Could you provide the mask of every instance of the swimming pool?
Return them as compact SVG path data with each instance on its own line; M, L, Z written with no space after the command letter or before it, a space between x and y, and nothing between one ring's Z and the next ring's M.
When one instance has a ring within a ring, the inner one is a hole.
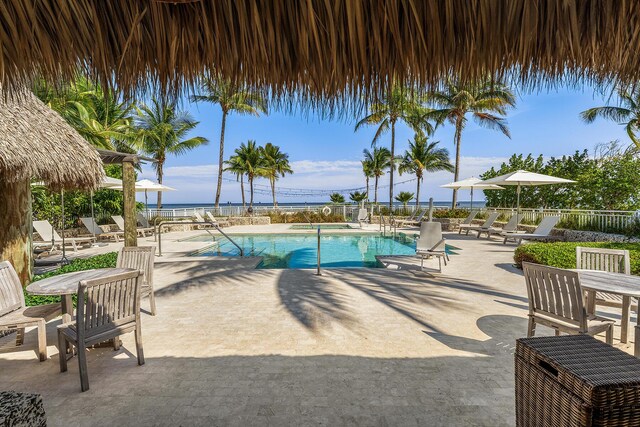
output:
M322 234L321 239L321 267L326 268L351 267L380 267L375 255L415 255L415 243L412 237L402 234L395 238L372 234ZM315 268L317 261L317 234L281 234L235 235L231 236L236 243L243 248L245 255L250 256L260 256L264 259L258 267L262 269L287 268ZM192 253L191 256L235 256L240 255L238 249L226 239L219 239L216 244Z
M354 228L348 224L344 224L339 223L335 224L321 224L317 225L305 224L296 224L289 227L289 229L294 230L317 230L318 226L322 230L333 230L350 229Z

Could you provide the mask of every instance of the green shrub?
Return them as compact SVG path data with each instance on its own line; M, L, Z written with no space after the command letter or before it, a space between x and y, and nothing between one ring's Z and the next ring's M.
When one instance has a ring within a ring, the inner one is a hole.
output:
M465 218L469 215L470 211L467 209L461 209L457 208L455 209L434 209L433 214L433 218Z
M75 259L68 264L56 270L40 275L34 276L33 282L57 275L74 272L102 268L112 268L116 266L117 255L116 251L96 256L90 258L82 259ZM27 306L32 306L60 302L60 297L54 296L43 296L27 294L25 290L25 300Z
M640 243L589 242L555 242L553 243L531 243L520 246L515 250L514 259L517 265L521 267L523 262L528 262L568 269L571 268L576 268L576 246L605 248L610 249L626 249L630 251L631 274L640 275Z
M325 215L325 214L312 211L301 211L286 215L282 212L275 211L271 211L267 213L270 218L272 224L279 223L334 223L345 222L343 215L333 214Z

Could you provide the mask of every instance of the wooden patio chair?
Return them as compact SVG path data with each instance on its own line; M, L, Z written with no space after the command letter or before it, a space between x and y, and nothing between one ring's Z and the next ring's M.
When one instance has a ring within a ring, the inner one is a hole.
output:
M576 249L576 265L578 269L585 269L627 274L631 274L630 267L630 255L628 250L581 247L579 245ZM630 319L631 298L603 292L596 292L595 301L589 301L588 312L595 312L596 305L618 308L622 308L621 329L621 336L626 338Z
M580 285L579 273L562 269L524 262L523 267L529 302L529 319L527 337L535 336L535 329L537 324L545 325L555 330L556 336L563 332L570 334L587 334L593 336L603 332L606 332L606 343L613 344L613 320L605 318L587 314L585 302L585 294Z
M25 328L34 326L37 327L38 339L38 353L40 361L45 361L47 357L46 330L46 322L56 317L61 314L61 304L49 304L30 307L26 307L22 286L16 272L11 264L7 260L0 262L0 331L17 330L16 342L16 346L21 346L23 343Z
M81 281L78 287L78 296L76 321L58 327L59 360L61 373L67 371L67 355L64 350L68 343L76 347L82 391L87 391L89 387L86 353L86 348L111 339L117 340L118 336L131 332L135 333L136 348L138 364L144 365L144 357L141 336L140 313L140 271L134 271L86 281Z
M142 271L144 274L141 280L141 298L149 296L150 304L150 311L152 315L156 316L156 307L153 283L154 260L155 246L139 246L137 247L124 247L119 250L116 263L116 268L132 268Z

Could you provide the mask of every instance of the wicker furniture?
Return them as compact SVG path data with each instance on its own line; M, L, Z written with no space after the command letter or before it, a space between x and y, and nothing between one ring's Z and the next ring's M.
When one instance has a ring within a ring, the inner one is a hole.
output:
M605 332L607 343L612 344L613 340L613 320L587 314L585 306L585 294L580 284L580 276L577 272L524 262L523 266L529 302L529 322L527 336L532 337L535 333L536 324L542 324L554 329L557 336L561 332L572 334L583 334L594 335Z
M154 260L155 246L141 246L137 247L122 247L118 253L116 268L129 268L139 270L144 273L141 286L141 297L149 296L150 302L150 310L152 315L156 316L156 308L153 282Z
M140 310L140 292L141 286L140 271L130 271L121 274L80 282L77 292L78 296L77 317L75 323L59 325L58 330L59 349L65 349L68 342L77 349L81 386L83 392L89 389L86 353L85 349L93 345L110 339L114 339L126 333L134 332L136 345L138 365L145 364L141 339ZM59 351L60 372L67 372L67 357L65 351Z
M23 289L19 279L12 265L7 261L0 262L0 331L17 329L16 346L22 345L26 327L37 327L38 339L38 353L40 361L45 361L47 357L46 330L46 322L58 316L61 312L61 308L59 304L49 304L32 307L26 307Z
M576 247L576 261L577 269L595 270L626 274L630 274L630 255L628 250L610 249L582 247ZM621 342L625 344L628 340L628 329L630 316L631 298L627 296L623 296L604 292L596 292L595 297L588 300L588 312L594 313L597 305L620 308L622 313L621 326Z
M527 338L517 340L515 356L515 379L516 423L517 427L534 426L640 426L640 360L584 334L572 336Z

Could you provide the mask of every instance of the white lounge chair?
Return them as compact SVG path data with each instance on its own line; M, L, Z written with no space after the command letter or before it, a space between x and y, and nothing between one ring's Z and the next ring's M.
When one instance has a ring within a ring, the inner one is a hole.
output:
M124 231L107 232L103 231L101 227L95 222L94 218L90 217L83 217L79 219L91 234L95 235L97 239L112 239L116 242L119 242L120 237L124 237Z
M201 225L197 225L198 229L211 228L217 226L217 224L215 224L209 221L205 220L205 219L199 212L195 211L193 215L195 218L197 223L198 222L203 224Z
M149 222L145 216L141 213L137 213L137 222L141 227L146 228L154 228Z
M220 220L216 219L210 211L206 211L205 214L211 223L218 225L218 227L227 227L230 225L229 221L225 220Z
M508 240L512 240L518 244L519 244L524 240L556 240L558 239L550 236L551 231L560 220L560 216L551 216L543 218L543 219L533 233L523 233L509 232L503 234L504 238L503 244L506 244Z
M146 237L148 232L149 235L153 235L154 229L153 227L138 227L136 228L138 236L142 237ZM117 231L121 231L124 232L124 218L120 215L116 215L112 216L113 221L115 222L119 230Z
M423 269L424 259L428 259L433 257L437 257L439 262L439 271L442 271L442 260L444 259L445 267L449 258L446 249L445 240L442 235L442 225L438 222L422 222L420 226L420 234L416 242L416 255L421 258L421 269Z
M505 233L512 232L516 232L518 225L518 215L514 213L510 218L508 222L501 228L493 227L488 228L490 229L483 230L478 232L478 238L483 234L487 234L487 239L490 239L492 235L501 235Z
M466 227L466 235L468 235L470 231L476 231L478 234L478 239L482 232L487 230L491 228L493 224L497 219L501 213L496 212L492 212L485 221L482 225L478 225L474 226Z
M412 217L402 220L398 220L394 223L398 226L402 226L400 227L407 225L415 226L419 226L421 223L428 210L423 210L425 211L416 211Z
M369 213L366 208L359 208L356 223L357 221L361 228L363 224L363 223L368 221L369 217Z
M45 220L41 220L39 221L33 221L33 227L43 241L41 242L34 242L34 247L41 248L46 248L51 247L51 249L58 247L63 243L62 237L60 236L49 222ZM90 245L96 241L93 237L79 237L69 238L65 237L64 241L65 245L72 245L74 252L77 252L79 246L83 245Z
M467 217L465 218L463 222L459 224L459 235L464 230L469 227L473 227L472 223L473 219L477 216L478 212L479 211L471 211Z

